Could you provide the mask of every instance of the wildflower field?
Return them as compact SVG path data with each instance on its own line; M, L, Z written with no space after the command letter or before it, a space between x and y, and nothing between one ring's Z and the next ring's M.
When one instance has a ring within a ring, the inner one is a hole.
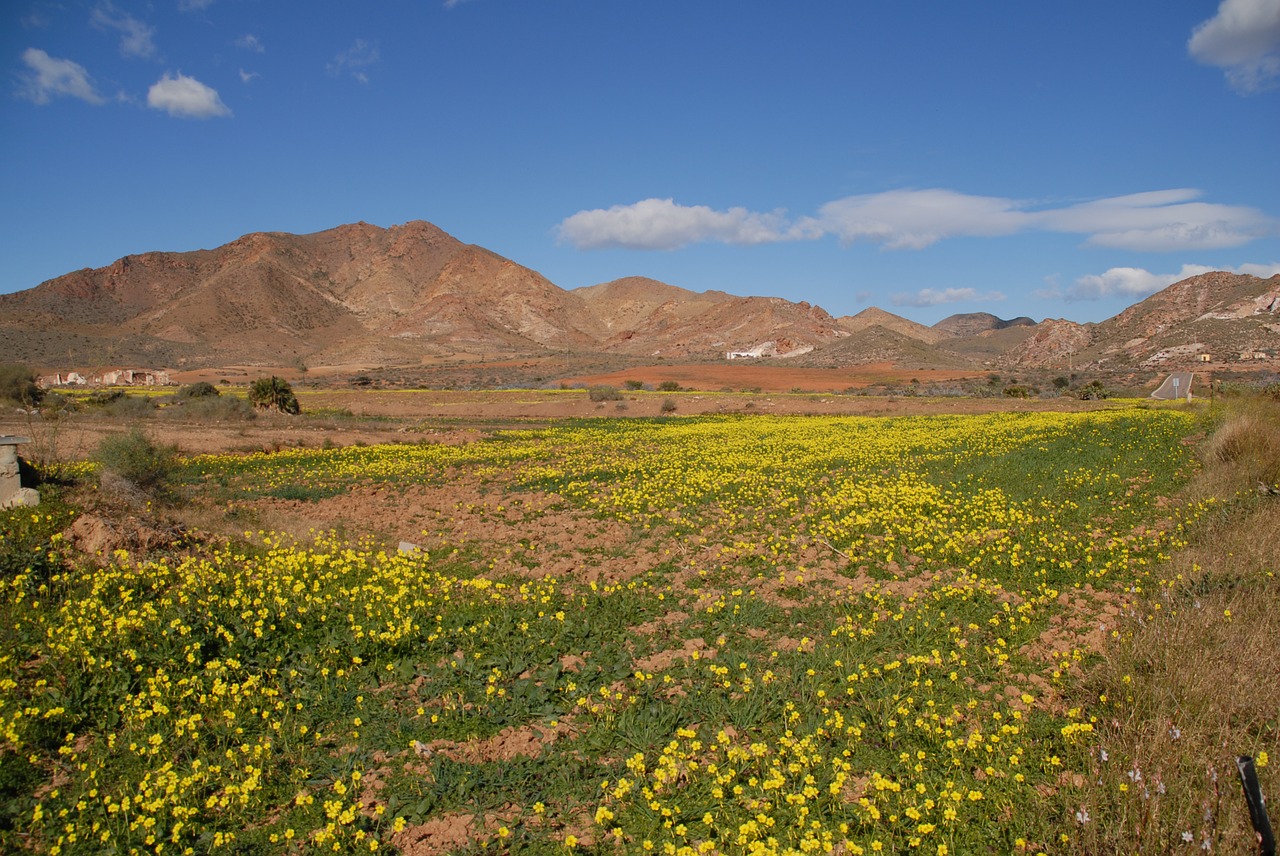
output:
M1133 605L1175 584L1165 566L1216 507L1180 493L1199 465L1191 436L1205 427L1188 411L1131 406L1093 412L909 417L723 417L581 421L499 433L466 445L408 444L183 459L179 489L233 522L255 507L320 508L360 493L380 495L391 510L466 484L468 500L404 512L422 548L398 552L393 541L323 531L301 540L258 528L148 556L76 557L60 535L75 512L61 505L2 513L6 554L30 557L4 569L0 627L0 851L54 853L144 852L897 853L1076 852L1098 789L1162 800L1165 786L1108 761L1100 724L1125 717L1130 699L1085 691L1082 681Z

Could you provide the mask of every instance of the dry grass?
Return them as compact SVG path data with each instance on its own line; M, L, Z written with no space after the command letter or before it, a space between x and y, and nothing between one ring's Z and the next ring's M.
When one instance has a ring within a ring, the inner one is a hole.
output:
M1263 793L1275 800L1280 784L1280 608L1280 497L1258 494L1256 483L1274 484L1280 469L1280 403L1258 400L1233 403L1204 444L1204 470L1191 492L1222 497L1223 513L1213 518L1191 547L1172 557L1164 584L1124 628L1086 687L1094 700L1105 695L1107 716L1098 724L1099 749L1094 759L1096 775L1082 790L1076 848L1083 853L1173 852L1258 853L1234 759L1242 754L1259 757Z

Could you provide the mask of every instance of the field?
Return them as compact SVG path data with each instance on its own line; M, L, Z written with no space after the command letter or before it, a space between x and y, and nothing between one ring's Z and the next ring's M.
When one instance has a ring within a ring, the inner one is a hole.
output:
M1252 852L1252 832L1229 758L1255 754L1266 791L1278 713L1242 723L1217 751L1211 791L1151 744L1190 738L1199 721L1168 721L1141 696L1154 679L1108 652L1194 599L1231 631L1232 613L1211 590L1188 591L1186 558L1242 500L1197 489L1208 413L1128 403L1080 412L933 413L911 416L712 414L663 418L544 419L523 427L401 436L407 442L184 456L167 500L188 534L160 550L79 555L70 523L86 500L73 489L42 508L4 513L0 651L0 849L40 852L469 852L846 853L1105 852L1116 839L1163 851Z

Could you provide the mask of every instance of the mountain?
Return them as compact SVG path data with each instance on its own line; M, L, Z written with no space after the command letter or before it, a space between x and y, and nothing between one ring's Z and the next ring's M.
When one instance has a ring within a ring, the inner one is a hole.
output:
M589 347L593 337L574 326L576 301L542 276L482 248L461 243L429 223L413 222L385 229L360 222L313 234L252 233L217 249L182 253L157 252L124 257L108 267L71 273L24 292L0 296L7 345L22 340L24 331L33 331L59 356L83 362L105 337L115 342L114 361L146 361L164 353L172 364L286 362L297 360L328 362L410 359L433 353Z
M430 223L415 221L387 229L361 222L306 235L273 232L249 234L215 249L130 255L102 268L76 271L15 294L0 295L0 347L12 358L50 369L121 365L186 368L240 365L355 368L532 357L627 359L720 359L733 356L786 358L794 366L849 366L880 363L980 371L990 368L1155 368L1208 359L1215 363L1269 365L1280 356L1280 274L1270 279L1216 272L1178 282L1102 323L1082 325L1066 320L1002 319L984 312L954 315L929 328L876 308L836 319L818 306L769 297L739 297L718 291L695 292L643 277L631 277L568 291L514 261L456 239Z
M724 356L727 352L759 350L777 355L808 348L842 335L834 319L821 308L775 298L753 297L741 298L717 291L697 293L642 277L630 277L569 292L582 300L595 326L602 351L649 356Z
M916 337L876 324L859 330L835 342L798 357L791 361L796 365L810 367L829 367L840 368L881 363L891 363L901 366L917 368L981 369L979 361L950 352Z
M954 314L934 324L931 329L944 338L965 338L979 335L986 332L1001 330L1011 327L1034 326L1036 322L1024 316L1009 320L1004 320L985 312L978 313Z
M1249 275L1212 271L1176 283L1100 323L1093 329L1089 343L1078 351L1078 359L1094 365L1130 365L1150 367L1179 362L1204 353L1212 363L1256 361L1258 353L1273 359L1280 354L1280 274L1264 279Z
M878 326L907 337L931 344L938 342L947 336L926 326L875 307L870 307L853 316L843 316L837 319L837 323L841 329L851 334L855 334L872 327Z

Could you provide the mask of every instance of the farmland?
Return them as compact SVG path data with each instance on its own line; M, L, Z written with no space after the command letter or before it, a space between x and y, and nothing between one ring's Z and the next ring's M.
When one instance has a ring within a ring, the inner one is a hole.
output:
M66 503L5 513L6 566L0 627L0 846L46 852L450 852L865 853L1080 852L1107 812L1164 799L1165 785L1106 743L1107 725L1132 716L1133 698L1096 691L1097 664L1133 619L1180 586L1169 561L1222 513L1223 499L1186 491L1201 466L1195 441L1207 428L1203 413L1133 405L1079 413L1028 412L890 417L733 415L556 421L450 443L421 442L181 458L173 487L200 528L163 551L78 556L62 534L76 512ZM1241 824L1177 818L1157 832L1166 848L1229 845ZM1271 721L1234 751L1264 758Z

